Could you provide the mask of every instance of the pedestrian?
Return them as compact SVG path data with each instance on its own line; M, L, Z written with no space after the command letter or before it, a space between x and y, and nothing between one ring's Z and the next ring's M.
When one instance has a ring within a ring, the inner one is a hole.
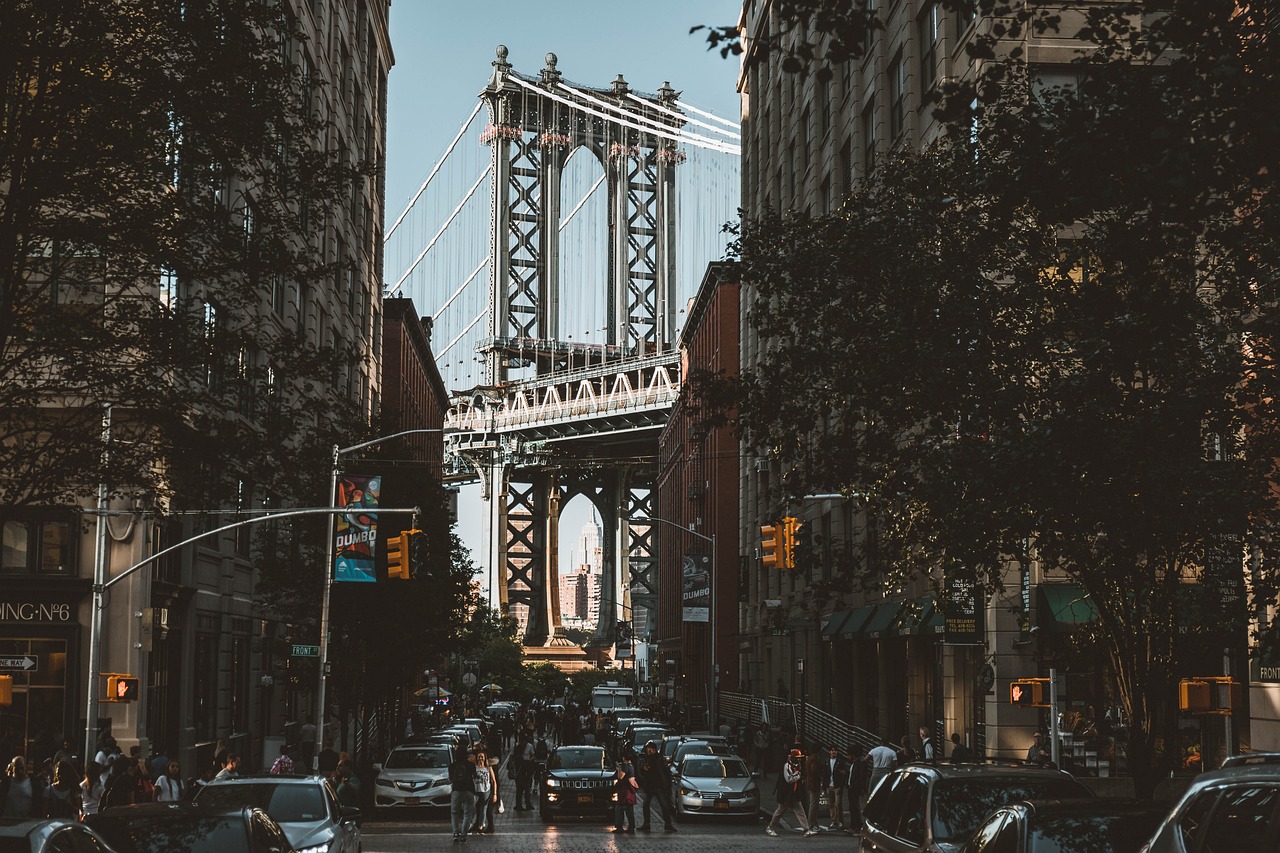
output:
M520 739L512 753L512 759L517 761L516 782L517 811L525 811L532 810L531 792L535 769L534 754L534 747L527 733L521 735Z
M950 738L953 746L950 758L952 762L956 763L970 761L974 760L974 755L973 750L963 743L958 733L953 733Z
M466 842L468 831L474 819L476 776L475 755L460 749L455 754L453 762L449 765L448 774L452 789L450 803L451 824L454 842Z
M782 766L776 786L777 805L765 830L766 834L774 837L778 836L777 827L781 817L788 811L794 812L797 822L804 831L804 837L811 837L817 833L812 829L804 810L803 797L803 753L799 750L793 749Z
M311 716L306 715L299 730L298 762L307 773L312 769L312 759L315 754L317 731ZM319 767L319 773L330 772Z
M926 727L920 727L918 731L921 743L921 754L925 762L933 763L935 760L935 754L933 742Z
M94 757L94 761L102 768L108 768L117 756L122 754L113 736L108 733L104 733L99 739L98 744L98 749Z
M489 806L497 784L486 754L482 751L477 751L475 755L475 815L471 830L477 834L483 834L491 830L491 825L489 821Z
M294 773L295 767L294 763L288 753L288 749L287 745L282 743L279 748L279 754L273 763L269 771L270 775L290 775Z
M140 744L130 747L130 761L137 765L137 771L135 777L136 790L134 801L136 803L150 802L154 800L154 786L149 767L149 763L142 755Z
M316 757L316 772L322 775L330 775L336 770L339 759L339 754L333 750L331 741L330 740ZM303 761L303 767L307 768L308 764Z
M897 765L902 766L917 760L915 751L911 745L909 735L903 735L897 748Z
M111 765L98 805L99 813L110 808L118 808L136 804L138 795L138 762L118 757Z
M28 774L26 759L21 756L14 756L7 767L4 777L0 781L0 815L7 817L29 818L43 815L44 806L43 802L44 790L43 781Z
M827 757L821 762L821 780L827 797L829 820L829 828L835 830L843 828L842 819L843 808L842 802L849 775L849 765L841 755L836 744L829 744Z
M69 763L77 774L81 771L81 764L79 756L74 751L71 740L64 737L62 741L59 750L54 754L53 758L55 769L59 762L65 761Z
M651 831L651 814L652 804L656 801L666 832L677 832L673 822L673 805L671 799L672 788L670 770L667 761L659 752L655 741L650 740L645 745L644 750L637 763L636 776L639 783L642 807L641 812L642 822L639 830L646 832Z
M156 779L155 786L155 802L182 802L186 797L188 788L181 775L180 763L172 758L168 763L163 774Z
M887 738L879 745L870 750L868 756L871 771L867 789L867 796L873 793L880 780L886 777L898 758L898 752L890 746Z
M342 758L335 769L333 778L334 792L341 806L359 809L361 803L361 782L354 772L354 765L350 758Z
M860 747L850 750L848 784L846 794L849 803L850 821L847 831L851 834L855 834L861 830L863 809L870 789L871 775L871 761L866 751Z
M1026 760L1029 763L1044 765L1051 763L1051 754L1044 744L1044 738L1040 731L1033 732L1033 742L1027 753Z
M63 818L78 821L80 814L79 777L72 761L64 759L54 761L53 769L50 781L44 793L45 806L43 816L54 818Z
M825 757L815 753L805 756L804 765L804 778L805 810L811 826L815 827L819 826L818 813L822 796L826 787L822 775L822 771Z
M761 774L763 778L767 778L768 756L771 744L770 731L768 724L762 723L753 735L752 748L753 771Z
M615 817L615 827L611 832L634 834L636 830L634 807L637 799L638 782L635 778L633 765L625 757L616 764L613 791L616 796Z
M226 765L227 758L231 753L229 742L224 738L218 738L215 745L215 750L212 765L215 775L220 772Z
M214 776L214 781L239 777L240 756L236 753L228 752L225 757L222 763L221 768Z
M153 754L147 765L150 778L154 781L165 775L170 760L165 749L161 748L157 748L153 750Z
M81 819L85 816L98 813L100 802L104 788L103 769L96 761L90 760L86 768L84 778L80 784L80 801Z

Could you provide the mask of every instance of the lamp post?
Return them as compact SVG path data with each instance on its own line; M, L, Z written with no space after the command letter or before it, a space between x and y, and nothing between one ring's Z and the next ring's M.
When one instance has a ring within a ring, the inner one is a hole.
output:
M324 584L323 588L318 663L319 672L315 716L316 741L313 750L313 761L318 763L318 757L324 746L324 731L326 716L326 688L328 672L328 646L331 590L333 585L335 522L336 514L329 514L325 547ZM335 502L341 455L409 435L442 433L444 428L417 428L382 436L346 447L334 444L332 450L331 482L329 496L331 502Z
M708 620L711 684L709 703L709 726L713 733L716 725L718 706L718 670L716 652L717 648L716 629L716 538L714 533L707 535L670 520L656 517L643 517L634 519L635 523L644 523L655 522L668 525L681 530L709 543L711 550L711 563L709 581L709 613Z

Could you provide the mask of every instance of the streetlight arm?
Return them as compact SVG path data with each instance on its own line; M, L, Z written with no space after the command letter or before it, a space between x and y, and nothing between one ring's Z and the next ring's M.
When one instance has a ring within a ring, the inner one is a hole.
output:
M411 429L388 435L378 437L349 447L341 448L335 445L334 450L335 463L340 455L367 447L375 445L397 438L409 435L422 434L436 434L445 432L444 428L423 428L419 429Z
M670 520L656 517L640 517L629 520L633 523L643 524L653 522L665 524L684 531L705 541L714 545L715 539L713 535L709 535L703 534L692 528L686 527Z

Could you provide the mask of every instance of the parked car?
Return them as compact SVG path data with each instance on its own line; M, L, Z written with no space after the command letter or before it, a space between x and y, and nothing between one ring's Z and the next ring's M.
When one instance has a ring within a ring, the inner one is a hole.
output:
M1142 853L1208 853L1280 850L1280 754L1252 754L1229 758L1223 768L1197 776L1178 803L1167 815L1144 848Z
M664 727L632 726L625 739L625 745L638 754L644 747L646 743L651 741L658 745L662 740L671 731Z
M673 753L670 766L674 777L678 768L687 756L694 755L713 755L726 757L734 755L731 749L722 741L717 742L708 740L686 738L677 745Z
M1046 800L1020 803L997 809L981 823L963 849L963 853L1103 853L1136 853L1165 816L1166 808L1149 802L1097 799L1079 800Z
M1010 762L975 764L911 764L893 771L876 786L863 812L862 849L882 853L904 853L922 851L933 853L957 853L968 840L985 817L995 809L1025 800L1092 798L1090 790L1064 771Z
M449 807L452 790L448 775L448 767L452 760L453 750L449 745L428 744L424 745L402 745L391 750L382 764L375 764L374 804L376 810L404 807Z
M113 853L103 838L91 828L70 819L40 819L0 818L0 851L7 853Z
M557 815L597 815L612 816L615 799L613 791L615 767L605 749L598 746L563 746L552 750L539 786L539 814L544 822L551 822Z
M247 807L228 811L203 807L193 803L149 803L110 810L85 817L85 823L102 837L115 853L218 853L294 853L280 825L261 808Z
M756 818L760 808L760 790L745 762L737 756L726 756L694 754L685 758L674 772L674 800L678 813L686 814L734 815Z
M249 806L263 809L279 824L293 848L301 853L358 853L361 849L360 811L356 808L341 806L328 780L321 776L292 776L250 775L210 782L199 789L193 799L199 805L222 810L231 810Z

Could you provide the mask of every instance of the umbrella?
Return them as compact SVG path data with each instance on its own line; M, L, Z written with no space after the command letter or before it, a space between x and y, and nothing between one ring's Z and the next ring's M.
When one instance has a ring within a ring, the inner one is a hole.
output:
M481 689L482 691L497 692L499 693L502 692L503 688L495 683L485 684Z
M414 692L414 696L434 699L447 697L453 695L448 691L439 687L425 687Z

